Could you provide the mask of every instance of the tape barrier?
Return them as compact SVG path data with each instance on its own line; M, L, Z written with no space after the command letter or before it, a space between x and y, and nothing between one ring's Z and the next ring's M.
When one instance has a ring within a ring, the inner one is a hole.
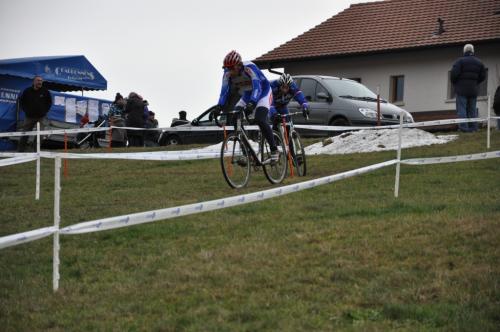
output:
M109 131L109 129L118 129L146 131L166 131L171 132L186 131L190 132L199 131L219 131L224 129L216 126L185 127L181 126L174 127L152 128L120 127L110 126L112 127L81 128L69 129L45 130L40 131L40 135L64 134L85 133L104 131ZM374 130L381 129L392 129L399 128L399 124L394 125L376 126L331 126L309 125L295 125L296 128L323 131L340 131L370 129ZM460 119L438 120L402 124L404 128L413 128L442 125L475 122L485 122L489 120L485 118L472 118L468 119ZM0 137L32 136L37 135L37 131L23 131L21 132L14 132L0 133ZM246 129L256 130L258 126L245 126ZM491 117L491 119L500 119L500 117Z
M7 166L24 163L36 160L38 157L35 155L31 155L33 156L17 156L6 159L4 159L0 160L0 167Z
M186 151L165 151L161 153L152 154L146 153L90 153L86 154L76 153L65 153L41 152L39 156L46 158L54 158L59 157L63 159L115 159L138 160L164 161L187 160L213 159L220 157L220 151L196 151L189 153L187 149Z
M357 130L372 129L370 130L389 129L396 129L400 127L399 123L394 125L376 126L329 126L307 125L293 125L297 128L313 130L330 131ZM438 120L418 122L410 123L406 123L401 126L404 128L415 128L422 127L464 123L475 122L485 122L488 120L485 118L469 118L467 119L456 119Z
M39 131L40 135L64 134L81 133L97 132L102 131L109 130L109 127L98 127L94 128L85 128L65 129L43 130ZM20 132L10 132L0 133L0 137L7 137L28 136L35 136L39 133L36 131L22 131ZM121 128L123 127L118 127Z
M277 197L326 184L376 170L396 164L397 160L388 161L333 175L317 179L252 193L203 202L169 208L107 218L85 222L66 227L60 230L60 234L77 234L101 231L152 222L221 209L255 202Z
M52 227L47 227L30 231L2 237L0 237L0 249L6 248L12 246L37 240L42 238L47 237L55 233L58 229L54 226L50 226Z
M455 162L470 161L488 159L496 158L500 158L500 151L494 151L490 152L465 155L445 157L425 158L406 159L401 161L402 164L413 165L435 164Z
M129 226L151 222L204 212L255 202L288 194L315 187L380 169L398 163L396 159L392 160L329 176L277 188L270 189L249 194L235 196L204 202L163 209L144 212L128 215L119 216L86 222L81 223L66 227L60 230L60 234L76 234L93 232ZM500 158L500 151L447 157L425 158L406 159L401 161L402 164L411 165L418 165L457 162ZM0 249L49 236L58 230L53 226L22 233L0 237ZM27 160L31 158L36 159L36 156L22 156L21 158Z

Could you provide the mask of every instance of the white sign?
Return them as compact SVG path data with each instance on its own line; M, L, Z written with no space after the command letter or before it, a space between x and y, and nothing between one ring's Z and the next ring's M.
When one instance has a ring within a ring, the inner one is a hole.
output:
M76 113L82 116L84 116L87 111L87 101L85 100L78 100L76 104Z
M54 99L54 105L57 106L65 106L65 97L63 96L55 96Z
M110 104L108 103L102 103L101 106L102 110L102 114L104 115L108 115L109 114Z
M89 100L88 103L88 108L89 114L93 113L94 114L98 113L98 101L96 100Z
M76 122L76 98L66 98L65 103L65 118L66 122Z

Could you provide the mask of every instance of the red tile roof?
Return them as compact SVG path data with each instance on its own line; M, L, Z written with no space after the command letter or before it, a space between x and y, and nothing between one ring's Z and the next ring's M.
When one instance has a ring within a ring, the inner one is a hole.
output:
M376 2L356 4L343 11L304 33L254 60L258 64L343 55L377 52L458 44L500 40L500 0L389 0ZM434 34L438 31L438 18L443 19L445 32L439 35Z

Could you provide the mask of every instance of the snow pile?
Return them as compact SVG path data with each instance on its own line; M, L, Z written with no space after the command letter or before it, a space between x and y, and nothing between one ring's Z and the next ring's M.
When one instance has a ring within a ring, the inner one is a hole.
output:
M398 129L383 129L381 130L363 130L343 133L341 135L325 139L321 142L305 147L305 151L307 155L329 154L344 154L366 152L371 152L393 150L397 150L398 144ZM418 129L403 128L402 133L402 148L407 148L421 146L426 146L436 144L445 144L456 139L459 135L443 135L437 136L425 131Z
M398 129L383 129L379 130L363 130L344 133L338 136L332 137L306 147L305 146L306 155L331 154L343 154L392 150L397 150L398 140ZM437 136L423 130L404 128L402 132L402 147L405 148L438 144L444 144L456 139L459 135L447 135ZM220 152L222 143L223 142L202 148L194 149L199 152ZM255 150L258 150L258 143L251 141Z

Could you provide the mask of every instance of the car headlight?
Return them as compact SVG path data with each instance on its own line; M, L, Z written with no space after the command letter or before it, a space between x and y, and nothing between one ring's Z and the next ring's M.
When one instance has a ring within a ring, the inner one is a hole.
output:
M371 118L377 118L377 113L376 111L369 108L358 108L358 110L364 117Z
M409 112L405 111L403 114L403 122L413 123L414 121L413 117L412 116Z

